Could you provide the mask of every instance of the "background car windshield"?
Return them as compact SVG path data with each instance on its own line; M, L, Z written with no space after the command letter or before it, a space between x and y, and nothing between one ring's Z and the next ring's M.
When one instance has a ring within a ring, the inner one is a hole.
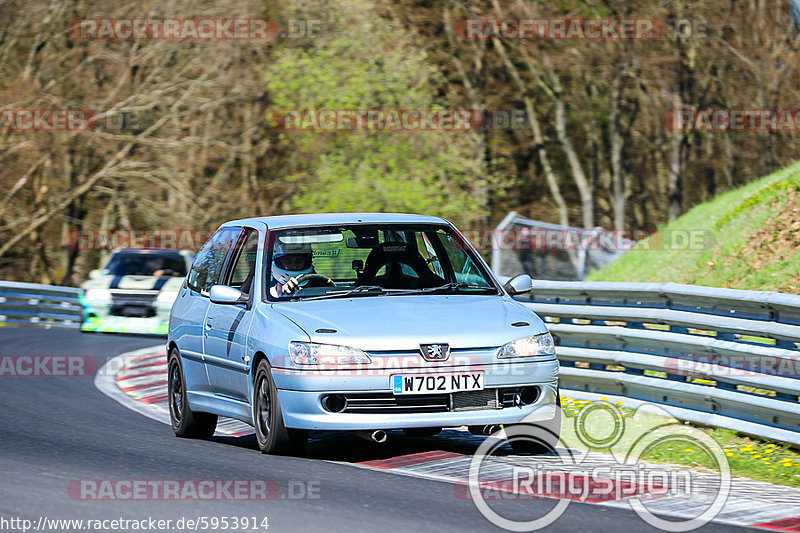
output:
M187 272L185 260L180 254L170 253L156 253L118 252L112 255L104 270L108 274L116 276L185 276Z
M397 225L359 225L329 228L294 230L279 233L275 244L283 243L304 244L299 248L311 253L311 272L325 277L306 276L301 282L302 289L283 298L316 296L339 293L365 286L375 286L386 289L404 290L429 289L453 283L466 285L452 291L485 293L495 287L472 251L468 250L461 237L445 226ZM273 277L271 285L277 284Z

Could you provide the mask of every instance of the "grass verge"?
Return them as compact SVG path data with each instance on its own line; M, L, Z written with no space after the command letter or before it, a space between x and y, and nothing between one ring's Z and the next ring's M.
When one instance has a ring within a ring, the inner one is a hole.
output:
M769 443L748 437L731 430L719 428L699 428L716 442L724 452L733 476L741 476L746 478L795 487L800 487L800 453L787 446L776 443ZM715 460L705 451L691 442L670 441L664 444L656 446L641 458L654 463L680 465L702 470L718 470ZM568 433L576 432L575 423L578 412L592 402L561 396L562 408L566 416L562 421L562 434L570 445L578 440L569 438ZM588 418L587 431L601 436L608 431L608 420L603 420L600 416L593 421ZM635 410L625 407L618 402L617 406L624 417L629 420L634 416ZM575 447L596 451L607 452L609 448L588 446L582 442ZM651 420L652 428L664 423L680 424L677 420L660 418L660 422ZM625 436L621 443L614 446L615 452L626 448ZM628 438L632 441L636 436L635 430ZM648 431L647 422L641 431ZM689 426L688 421L684 425Z
M593 281L661 282L667 281L720 287L800 293L800 163L796 163L780 171L718 196L708 202L698 205L678 219L661 228L659 232L640 242L618 260L604 268L590 273L587 279Z

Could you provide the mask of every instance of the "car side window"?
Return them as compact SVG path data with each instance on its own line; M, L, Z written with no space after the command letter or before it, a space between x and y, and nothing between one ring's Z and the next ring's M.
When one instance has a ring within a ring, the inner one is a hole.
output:
M239 240L239 246L235 252L235 256L232 263L233 267L231 271L227 285L240 290L245 293L249 293L252 285L255 268L259 239L259 235L257 231L251 228L247 228Z
M463 282L474 285L490 286L488 282L481 272L479 268L472 260L466 252L462 245L457 242L452 236L440 231L438 233L440 241L447 255L454 272L455 277L457 282Z
M227 254L234 243L240 231L234 228L222 228L215 233L203 246L197 254L187 279L187 286L191 289L206 295L212 286L218 282Z

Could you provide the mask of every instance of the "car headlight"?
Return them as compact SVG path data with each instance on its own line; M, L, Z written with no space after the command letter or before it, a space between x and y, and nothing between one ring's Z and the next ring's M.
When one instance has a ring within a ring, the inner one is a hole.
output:
M343 346L312 343L300 342L289 342L289 354L291 359L295 364L302 365L310 365L331 364L335 365L360 364L370 364L371 360L367 354L361 350L354 348Z
M555 348L553 339L550 333L548 332L542 334L523 338L510 342L502 346L498 352L498 358L528 357L535 356L547 356L555 354Z
M157 302L164 304L173 304L178 295L178 293L174 291L160 291L157 297Z
M87 300L108 300L111 298L111 294L108 289L104 289L92 288L85 291L83 296Z

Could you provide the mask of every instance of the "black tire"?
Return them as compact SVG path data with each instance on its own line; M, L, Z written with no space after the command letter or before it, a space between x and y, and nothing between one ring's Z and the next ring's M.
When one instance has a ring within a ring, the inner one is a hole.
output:
M186 384L181 362L177 350L175 349L170 353L168 367L168 396L171 424L175 435L182 438L190 438L205 439L210 438L214 434L219 416L212 414L192 411L188 403L186 392Z
M556 396L557 413L553 419L531 424L521 424L505 425L504 430L509 443L514 452L540 455L554 452L559 441L561 429L561 408L560 387L557 387Z
M504 426L508 441L512 449L516 453L520 453L537 455L553 453L559 440L559 434L552 431L546 425L534 424L516 424Z
M409 428L402 430L406 436L418 438L430 437L434 436L438 434L442 431L442 427L425 427L421 428Z
M284 426L278 393L272 378L270 365L266 359L262 359L259 363L255 375L253 397L253 420L258 446L263 454L286 454L301 451L306 444L308 432L304 430L292 429Z

